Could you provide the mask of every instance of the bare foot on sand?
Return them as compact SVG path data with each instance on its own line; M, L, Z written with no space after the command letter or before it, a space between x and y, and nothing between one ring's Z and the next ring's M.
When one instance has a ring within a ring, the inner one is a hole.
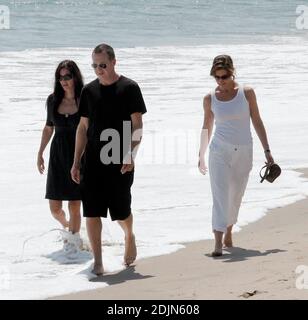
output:
M222 251L218 251L216 250L212 252L211 256L214 257L218 257L222 256L223 252L222 254Z
M227 248L232 248L233 246L232 238L232 234L226 234L224 238L224 247Z
M222 249L222 243L215 243L215 248L211 255L213 256L211 257L217 257L222 256L223 252Z
M135 260L137 255L137 250L136 246L135 237L133 234L131 237L125 238L125 248L124 259L124 263L127 267L132 264Z
M93 270L91 272L94 274L98 276L103 275L104 271L103 265L94 265Z

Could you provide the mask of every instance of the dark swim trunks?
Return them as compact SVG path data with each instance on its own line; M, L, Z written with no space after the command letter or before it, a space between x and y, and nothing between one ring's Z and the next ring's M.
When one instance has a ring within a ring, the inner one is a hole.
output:
M80 187L82 196L83 212L84 217L107 217L108 208L112 220L125 220L131 213L131 188L134 178L134 172L127 172L124 174L120 173L121 165L115 167L112 169L108 168L107 170L95 171L87 170L86 174L82 176Z

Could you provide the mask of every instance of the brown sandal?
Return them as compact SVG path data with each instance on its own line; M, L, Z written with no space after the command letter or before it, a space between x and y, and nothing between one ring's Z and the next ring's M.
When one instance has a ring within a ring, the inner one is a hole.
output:
M261 183L265 180L266 180L271 183L281 174L281 169L278 164L274 163L270 165L266 165L262 167L259 174L261 179L260 183ZM266 169L263 175L262 176L262 171L265 167Z

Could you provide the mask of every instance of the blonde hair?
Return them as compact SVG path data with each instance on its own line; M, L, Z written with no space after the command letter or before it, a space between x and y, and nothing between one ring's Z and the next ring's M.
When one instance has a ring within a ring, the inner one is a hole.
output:
M233 65L233 61L232 58L228 55L219 55L215 57L213 61L212 66L210 73L211 76L215 76L217 70L225 70L231 75L234 77L235 73L235 69Z

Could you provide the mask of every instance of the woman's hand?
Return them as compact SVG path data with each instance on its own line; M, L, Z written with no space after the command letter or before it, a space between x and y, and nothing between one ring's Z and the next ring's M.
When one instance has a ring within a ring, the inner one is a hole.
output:
M266 165L272 165L274 162L274 160L271 154L271 152L265 152L266 162L265 161Z
M199 160L198 164L198 168L201 174L205 175L207 171L207 166L206 166L204 157L200 157Z
M37 167L40 174L43 174L45 169L43 155L39 153L37 157Z

